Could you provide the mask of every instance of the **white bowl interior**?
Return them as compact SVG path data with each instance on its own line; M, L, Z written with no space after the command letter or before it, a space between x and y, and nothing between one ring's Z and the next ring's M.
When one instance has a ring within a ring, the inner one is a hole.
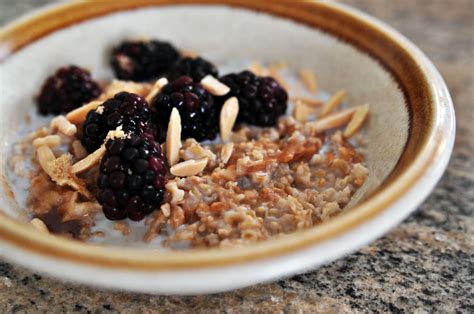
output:
M0 189L0 210L19 220L25 220L24 199L26 194L22 185L12 181L12 177L8 175L8 159L13 143L23 135L48 121L38 118L33 98L45 78L57 68L66 64L76 64L90 69L95 78L109 80L113 77L107 59L109 48L126 37L151 37L170 41L180 49L193 49L218 64L228 64L228 60L272 62L286 61L291 72L303 68L308 68L315 71L321 89L331 94L344 87L348 92L347 103L352 106L370 103L370 117L366 128L367 142L365 149L366 162L370 171L369 179L356 194L349 205L354 205L382 182L390 173L396 164L402 152L408 136L409 119L403 94L394 80L381 64L366 54L330 35L286 19L240 9L215 6L179 6L177 7L147 8L96 18L53 33L35 42L11 56L0 65L0 166L1 180L12 188L16 198L12 198L5 183ZM128 242L118 237L110 242L122 246ZM24 121L27 114L33 119L30 125ZM239 69L239 63L234 63L228 68Z

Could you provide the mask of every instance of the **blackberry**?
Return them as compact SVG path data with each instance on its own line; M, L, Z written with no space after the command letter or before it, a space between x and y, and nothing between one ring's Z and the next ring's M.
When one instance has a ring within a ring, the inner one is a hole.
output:
M125 92L120 92L112 98L107 100L95 110L90 111L87 115L86 119L82 127L82 137L81 141L89 153L99 148L103 143L108 132L115 129L120 125L125 132L130 132L138 134L145 132L155 135L155 129L150 119L151 116L148 105L144 98L136 94Z
M182 132L182 139L193 138L199 141L207 139L211 140L215 138L218 132L218 124L219 108L215 103L213 98L204 88L201 84L194 82L192 78L188 76L182 76L164 86L159 94L153 100L152 112L153 120L160 130L160 141L164 141L171 112L174 107L178 109L181 118Z
M98 201L102 206L105 216L111 220L120 220L128 217L132 220L139 221L159 207L163 199L166 170L164 158L160 145L150 133L143 133L139 135L131 133L128 138L108 140L106 144L106 152L100 163L100 171L98 179L98 190L96 196Z
M188 76L192 77L195 81L199 81L207 75L211 75L215 77L219 76L217 68L213 64L206 60L200 57L195 58L185 57L176 62L176 63L171 69L168 74L168 79L172 80L176 79L181 76Z
M179 58L179 52L169 43L156 40L149 41L127 41L123 42L112 50L111 63L116 76L120 79L126 80L141 81L149 80L167 72L170 68Z
M37 102L40 113L44 115L51 114L56 114L66 113L82 105L99 96L101 92L100 86L92 79L89 71L73 65L70 65L57 70L55 74L47 78L44 83L37 98Z
M288 96L286 91L282 88L276 80L271 77L261 77L256 75L249 71L241 71L243 72L229 74L220 78L220 81L229 86L231 90L229 94L225 96L225 99L235 95L239 101L239 113L237 121L260 126L273 126L277 124L278 117L286 113Z

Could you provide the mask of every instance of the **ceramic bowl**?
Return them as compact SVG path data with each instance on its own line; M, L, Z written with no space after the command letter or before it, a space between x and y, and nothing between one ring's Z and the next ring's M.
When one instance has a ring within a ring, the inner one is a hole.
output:
M215 292L241 287L301 272L338 258L377 238L401 221L425 199L443 173L452 150L455 131L454 113L449 93L439 73L423 53L404 37L385 24L345 5L327 2L180 0L122 0L124 1L74 2L51 6L17 20L0 31L0 144L0 254L7 260L56 277L93 285L145 292L187 294ZM64 64L74 63L91 69L95 77L110 79L112 75L107 60L107 50L123 37L148 36L172 41L179 48L196 50L218 63L231 59L252 59L265 62L286 60L290 68L310 68L316 73L322 90L332 93L343 87L348 91L350 105L371 104L370 118L368 122L366 155L370 176L368 181L354 197L348 210L328 222L307 230L241 248L180 251L165 251L157 248L127 246L119 242L108 245L95 245L42 234L28 225L23 205L15 195L15 187L7 175L7 154L21 129L26 112L35 115L33 97L43 79L56 68Z

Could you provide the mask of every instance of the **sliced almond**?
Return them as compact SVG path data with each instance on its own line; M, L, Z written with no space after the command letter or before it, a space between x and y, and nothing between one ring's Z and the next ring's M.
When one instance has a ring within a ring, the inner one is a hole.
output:
M323 105L323 102L319 99L310 98L304 97L293 97L292 96L291 101L295 103L297 102L301 102L308 106L313 107L319 107Z
M201 83L208 92L215 96L222 96L227 94L230 90L230 88L211 75L206 75L201 81Z
M166 154L169 165L172 166L176 164L179 160L179 152L182 145L181 140L181 120L179 112L176 108L173 108L171 113L169 122L168 126L166 142Z
M357 108L349 108L351 109L346 109L339 112L315 121L313 122L308 122L306 126L309 126L313 132L318 133L334 128L342 126L350 121L356 109Z
M66 116L66 119L70 122L74 124L80 124L84 122L88 113L93 110L97 109L102 103L101 101L93 101L74 110L69 112Z
M48 146L44 145L41 146L37 148L37 153L38 161L43 170L49 175L52 171L53 170L49 167L49 163L55 160L55 157L53 152Z
M48 135L48 136L37 138L32 143L34 147L38 147L44 145L51 147L55 147L59 145L61 140L60 136L56 135Z
M300 101L297 101L294 108L293 115L295 118L297 120L301 122L306 122L309 118L309 117L314 110L310 107L308 106L304 103Z
M267 71L263 66L261 63L257 62L253 62L248 68L248 70L252 72L256 75L261 76L265 76L267 75Z
M147 101L150 105L153 99L161 90L168 82L167 78L161 78L157 80L150 91L146 97L146 101Z
M30 223L34 228L43 233L49 233L49 231L46 225L42 220L38 218L35 218L31 220Z
M201 158L203 159L195 160L188 160L177 164L171 167L170 171L173 175L181 177L184 177L196 175L204 170L207 164L208 160L207 158Z
M280 73L280 67L274 64L272 64L268 66L268 69L269 75L273 77L286 91L289 91L289 85Z
M77 174L85 171L90 169L99 163L105 153L106 150L104 145L101 146L101 147L83 159L79 161L72 165L71 170L72 173Z
M338 105L340 105L347 93L346 90L340 90L330 98L324 105L321 110L319 114L320 117L323 117L327 115L333 111Z
M128 81L114 80L104 89L103 93L99 96L98 100L103 101L113 97L117 93L125 91L131 93L137 94L143 97L147 95L151 87L151 84L145 83L139 83Z
M78 128L63 116L58 116L55 118L51 120L50 127L54 130L58 130L62 133L68 136L72 136L76 134Z
M307 69L303 69L299 71L299 75L301 80L308 91L315 94L317 93L318 89L316 78L312 70Z
M348 138L355 134L362 126L364 122L368 115L369 110L369 106L370 105L366 104L365 105L357 107L349 123L343 133L344 137Z
M220 114L220 133L222 141L227 141L231 133L238 115L239 109L239 105L237 97L232 97L227 99L223 105Z
M223 146L221 149L221 161L225 164L228 162L233 152L234 145L235 144L231 142L224 145Z

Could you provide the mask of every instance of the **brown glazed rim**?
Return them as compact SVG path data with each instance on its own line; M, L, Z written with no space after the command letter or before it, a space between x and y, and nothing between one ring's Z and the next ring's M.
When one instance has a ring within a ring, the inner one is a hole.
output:
M338 5L324 2L274 1L256 0L252 1L214 0L123 0L119 1L76 1L58 5L19 20L0 30L0 47L6 45L13 52L50 33L81 21L108 14L148 6L195 4L218 4L258 11L292 20L329 33L357 47L379 61L397 80L405 95L410 114L411 124L408 142L400 160L393 172L380 188L359 205L328 222L316 227L238 249L215 249L172 252L162 252L151 250L99 246L47 235L41 235L31 227L0 214L0 240L10 245L32 254L90 266L144 270L173 270L232 265L292 253L346 233L377 216L404 196L427 171L437 154L437 147L443 140L442 135L433 128L436 113L435 94L427 78L409 47L403 42L383 30L380 26Z

